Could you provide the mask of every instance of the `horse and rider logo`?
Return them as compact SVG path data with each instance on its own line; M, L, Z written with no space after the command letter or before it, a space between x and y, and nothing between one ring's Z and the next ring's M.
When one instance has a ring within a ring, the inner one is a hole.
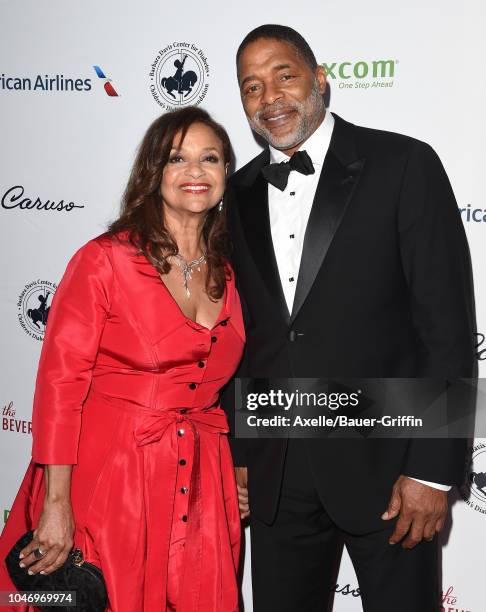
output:
M200 104L206 95L208 88L207 80L209 75L209 68L205 54L195 45L191 43L175 43L160 51L152 65L150 73L151 84L150 89L153 96L157 103L167 110L190 104L195 105Z
M18 313L18 319L21 326L28 335L38 340L43 340L53 296L58 286L54 283L47 281L38 280L27 284L20 295L17 303Z
M198 80L197 74L192 70L184 71L184 65L189 55L185 54L182 60L176 59L174 63L176 70L173 76L163 77L161 81L161 85L171 97L177 100L175 92L185 98L192 92L194 86Z
M462 497L469 506L483 514L486 514L486 443L482 441L476 441L468 461L466 481L461 489Z

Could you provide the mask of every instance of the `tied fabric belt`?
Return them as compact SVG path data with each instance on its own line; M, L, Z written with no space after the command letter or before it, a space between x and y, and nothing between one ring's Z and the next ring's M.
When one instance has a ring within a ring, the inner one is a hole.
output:
M143 410L144 416L134 432L135 443L143 450L144 472L144 488L145 510L147 525L147 553L145 571L144 609L157 610L165 610L168 557L178 464L178 457L171 440L169 435L176 436L176 430L182 424L193 433L193 460L189 488L187 535L185 549L184 575L181 580L177 608L178 612L194 612L198 611L202 557L202 536L201 525L203 501L201 497L200 450L200 431L215 434L227 433L229 429L225 412L220 407L211 407L205 410L189 411L173 410L167 411ZM161 443L162 439L167 432L167 438Z

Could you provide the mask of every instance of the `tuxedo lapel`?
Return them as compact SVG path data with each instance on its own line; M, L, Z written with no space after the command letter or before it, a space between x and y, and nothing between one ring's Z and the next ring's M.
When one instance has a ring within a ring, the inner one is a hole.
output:
M288 323L290 317L281 283L272 239L269 214L268 197L268 184L261 174L260 169L269 162L269 153L267 149L262 155L262 162L254 176L250 185L238 184L238 193L240 218L249 251L269 292L275 300L278 310Z
M335 115L335 124L329 149L324 162L306 229L300 266L290 323L294 321L310 291L359 181L365 160L358 159L352 133L353 127Z

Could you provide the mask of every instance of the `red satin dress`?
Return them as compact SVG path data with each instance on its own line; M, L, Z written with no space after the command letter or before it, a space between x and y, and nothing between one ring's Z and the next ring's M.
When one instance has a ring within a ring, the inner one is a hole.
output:
M109 612L230 612L238 611L237 571L240 545L240 524L235 476L227 438L228 422L218 402L219 391L235 372L246 342L240 304L231 269L220 314L211 330L186 317L149 261L126 244L104 234L83 246L71 259L52 304L38 370L32 419L33 437L32 456L0 540L0 590L14 590L2 560L22 533L37 526L44 498L43 464L73 464L71 497L76 529L73 543L83 551L85 559L101 567L108 588ZM11 612L35 609L14 607Z

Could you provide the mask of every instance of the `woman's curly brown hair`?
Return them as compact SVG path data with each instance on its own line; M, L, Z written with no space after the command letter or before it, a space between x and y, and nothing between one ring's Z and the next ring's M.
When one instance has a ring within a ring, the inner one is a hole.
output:
M113 235L122 232L127 232L127 238L130 243L142 252L161 274L167 274L172 267L167 258L178 253L178 246L164 223L163 204L160 189L163 171L168 161L175 136L180 133L183 140L190 126L195 123L201 123L211 128L222 143L224 162L230 164L232 156L231 145L227 132L221 125L213 120L205 110L197 107L189 106L163 115L155 120L148 129L141 143L123 196L120 217L109 225L108 232ZM226 273L225 265L229 257L229 242L224 208L220 212L216 206L207 213L202 232L206 249L207 267L206 290L212 300L220 299L225 291Z

